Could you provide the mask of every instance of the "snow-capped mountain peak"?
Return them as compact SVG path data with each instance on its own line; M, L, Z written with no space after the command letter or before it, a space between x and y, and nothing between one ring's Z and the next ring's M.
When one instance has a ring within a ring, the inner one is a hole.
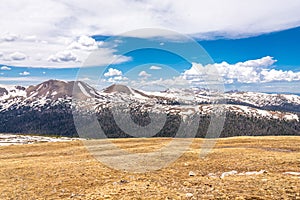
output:
M208 116L213 112L214 106L218 105L222 107L223 111L232 119L229 123L236 123L240 125L240 118L246 121L244 126L255 126L257 119L261 127L270 126L265 120L281 124L280 126L286 126L285 130L291 129L293 133L299 129L300 97L296 95L270 94L250 92L233 92L222 94L218 97L215 93L207 90L199 89L171 89L153 92L138 90L125 85L115 84L99 91L82 81L68 81L50 80L39 84L26 87L18 86L0 86L0 132L38 132L33 127L42 122L37 122L43 119L43 116L53 118L52 121L46 120L44 125L38 125L46 130L51 130L59 127L59 131L71 133L75 131L73 121L71 106L77 112L92 112L101 115L102 112L108 112L108 110L120 106L134 114L137 118L148 115L144 113L164 113L170 116L177 117L181 117L184 121L189 116L195 115ZM277 130L270 127L263 131ZM223 98L225 101L217 101L218 98ZM286 123L291 123L291 125L285 124ZM67 128L70 126L74 128Z

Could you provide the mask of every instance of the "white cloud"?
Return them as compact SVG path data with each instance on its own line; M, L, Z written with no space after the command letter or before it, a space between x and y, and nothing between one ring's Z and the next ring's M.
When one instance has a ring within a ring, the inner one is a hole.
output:
M146 78L151 76L151 74L150 74L145 71L141 71L138 75L138 76Z
M33 41L29 40L31 39L19 41L13 43L9 42L1 43L0 41L0 49L6 49L2 54L3 56L0 55L0 63L6 65L14 66L18 67L27 66L39 68L70 68L79 67L86 64L85 61L90 56L91 52L90 50L97 48L97 58L93 59L93 64L96 64L98 66L105 66L112 63L116 64L126 62L132 59L126 56L121 56L117 55L116 50L112 48L104 47L101 42L96 42L96 44L88 43L88 41L82 41L79 43L77 41L81 39L74 40L66 38L59 38L56 40L52 39L48 41L45 41L38 38ZM23 61L11 59L11 55L16 49L21 50L22 48L22 52L26 52L26 59L22 60ZM77 45L77 47L71 48L71 45L74 41ZM35 38L32 35L32 40Z
M127 83L128 79L129 80L127 77L123 76L123 75L122 71L118 70L119 69L109 68L107 72L105 74L104 72L104 77L106 77L109 79L102 79L102 81L110 83L115 83L119 82L118 83L122 82L123 84Z
M158 70L163 69L161 67L157 66L152 66L148 69L154 70Z
M6 66L2 66L0 69L3 70L11 70L11 68Z
M150 27L163 27L177 31L190 34L221 33L224 35L238 37L245 35L279 30L299 25L300 17L298 13L300 6L299 0L267 0L263 1L257 0L246 1L230 0L224 1L220 0L202 1L193 0L189 1L179 1L167 0L163 1L155 0L134 1L128 0L102 1L90 1L88 3L78 0L64 0L60 1L50 0L28 2L24 0L4 0L3 5L7 5L2 11L2 17L0 22L0 26L4 30L14 33L27 35L48 36L64 36L77 37L81 35L94 34L116 34L139 28ZM14 12L17 10L22 10L22 12Z
M272 69L272 65L277 61L273 57L267 56L262 58L254 60L250 60L243 62L239 62L235 64L229 64L226 62L218 63L205 66L195 63L194 62L191 68L183 73L183 77L187 80L194 82L203 81L215 78L223 78L225 83L231 84L232 83L257 83L277 81L295 81L300 80L300 72L286 71ZM208 70L217 70L215 76L205 77Z
M25 36L22 38L24 41L37 42L39 42L37 40L37 36L35 35L28 35L30 36Z
M283 81L287 82L296 81L300 81L300 72L277 70L273 68L273 64L277 61L273 57L267 56L262 58L254 60L249 60L244 62L240 62L233 64L229 64L226 62L211 64L204 66L198 63L192 63L191 68L187 70L183 73L181 75L166 79L162 78L154 80L148 80L144 79L136 80L131 80L130 83L133 87L152 86L154 87L157 86L165 88L187 87L188 88L192 86L205 87L209 86L210 89L222 90L221 86L224 82L224 84L233 84L237 83L244 84L272 84L277 81ZM144 75L149 74L143 71L139 74Z
M112 83L123 82L123 83L129 80L127 77L121 76L113 76L115 77L110 77L107 81L107 82Z
M248 83L261 82L263 79L261 72L268 67L272 66L277 60L276 60L269 56L267 56L262 58L254 60L250 60L243 62L239 62L235 64L229 64L225 62L223 62L219 64L214 64L214 67L219 71L220 75L226 78L229 82L233 82L236 81L242 83Z
M122 76L122 72L120 70L112 68L110 68L109 67L108 72L104 73L104 76L107 77L118 76Z
M70 51L63 51L59 52L54 55L49 56L48 60L52 62L76 62L78 60L76 55Z
M124 32L146 27L165 28L202 38L212 38L219 35L231 38L237 38L296 27L300 25L300 1L296 0L252 0L247 1L229 0L225 1L221 0L201 1L192 0L187 2L168 0L163 1L155 0L134 1L128 0L102 1L92 1L86 2L78 0L64 0L60 1L50 0L37 1L15 0L4 0L0 3L5 6L1 11L0 26L5 32L0 32L0 48L4 56L0 57L0 63L7 65L56 68L78 67L79 62L54 62L46 59L50 56L65 50L71 50L77 57L78 61L84 61L89 55L87 51L98 48L100 44L96 42L87 35L116 35ZM27 56L21 61L8 59L11 52L23 52ZM109 64L111 57L117 52L102 50L105 52L102 64ZM158 33L150 33L149 36L154 35Z
M275 80L278 81L296 81L300 80L300 72L287 71L271 69L272 70L264 70L260 73L262 74L264 78L262 82L271 82Z
M5 32L5 33L0 34L0 42L5 43L5 42L7 43L11 43L19 41L20 43L20 41L25 42L23 41L32 42L37 42L37 36L35 35L21 35L9 32Z
M30 75L30 73L26 71L19 73L19 75L24 76Z
M9 33L6 33L0 37L0 41L8 42L12 42L18 39L20 37L18 35Z
M94 50L98 49L99 46L102 46L100 45L104 43L103 42L99 42L95 41L96 40L88 36L80 36L77 40L73 42L69 45L68 49L73 49L90 50Z
M9 59L15 61L21 61L26 59L26 55L24 53L18 52L14 52L13 54L12 52L9 56Z

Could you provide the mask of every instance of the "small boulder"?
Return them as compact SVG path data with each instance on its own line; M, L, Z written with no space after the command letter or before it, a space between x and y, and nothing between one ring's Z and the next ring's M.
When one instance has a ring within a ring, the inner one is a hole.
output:
M190 171L189 174L189 176L195 176L196 174L192 171Z
M191 193L186 193L186 197L189 198L193 197L193 194Z

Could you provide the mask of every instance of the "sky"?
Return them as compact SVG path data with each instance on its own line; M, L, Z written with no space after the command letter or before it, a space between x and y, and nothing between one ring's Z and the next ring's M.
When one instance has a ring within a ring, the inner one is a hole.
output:
M186 86L210 87L215 81L224 86L225 90L234 90L289 93L300 93L300 17L299 13L300 1L296 0L267 0L263 1L253 0L240 1L236 0L204 0L200 1L192 0L182 1L162 0L158 1L138 0L95 1L63 0L59 1L49 0L3 0L0 6L1 15L0 22L0 85L27 85L36 84L49 79L70 80L80 79L94 85L101 85L105 86L115 83L129 84L134 87L149 88L153 85L158 85L164 88Z

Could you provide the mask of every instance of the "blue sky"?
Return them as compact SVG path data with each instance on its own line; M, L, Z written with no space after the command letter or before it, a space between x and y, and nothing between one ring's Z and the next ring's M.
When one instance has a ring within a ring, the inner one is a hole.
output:
M244 61L251 59L256 59L265 56L269 55L273 57L278 60L275 66L275 68L287 70L300 70L300 51L299 47L300 41L300 27L294 28L282 31L274 32L253 37L241 39L223 39L211 41L200 41L200 43L209 53L213 58L215 62L219 62L226 61L232 64L237 62Z
M129 0L109 2L90 1L89 5L77 0L56 2L52 0L26 2L28 1L5 1L6 7L1 8L4 17L0 19L2 30L0 34L0 84L13 84L26 85L35 84L49 79L76 80L79 70L93 51L98 51L99 55L95 65L102 69L98 71L91 68L88 72L92 77L86 77L86 82L98 81L107 85L117 82L128 84L132 81L134 86L145 85L149 83L162 84L167 87L178 84L203 84L199 77L199 69L203 70L210 67L218 70L218 77L222 78L222 82L227 90L237 89L251 91L300 93L300 48L300 17L298 13L300 6L300 2L296 0L288 0L284 2L278 0L261 2L257 0L245 2L229 0L225 5L224 1L190 1L188 5L182 1L133 1ZM150 44L155 48L146 48L124 53L132 43L141 47ZM189 39L186 40L185 35L196 41L203 49L197 50ZM134 31L147 27L149 31L140 35ZM171 35L158 29L166 29L178 34ZM161 50L169 46L173 46L169 51ZM115 63L111 64L112 58L118 58ZM200 12L199 8L207 8ZM23 12L14 12L19 10Z

